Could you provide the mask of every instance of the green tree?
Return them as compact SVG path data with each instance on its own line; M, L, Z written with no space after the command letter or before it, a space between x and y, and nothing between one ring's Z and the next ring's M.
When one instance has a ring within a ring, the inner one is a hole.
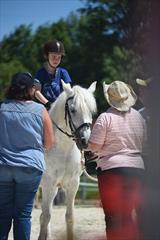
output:
M13 61L5 63L0 63L0 90L1 88L0 95L0 99L3 99L4 97L4 96L6 89L8 86L12 76L14 74L18 71L29 71L17 60L13 60Z
M0 54L1 58L0 59L0 63L5 63L9 62L13 60L18 60L21 62L25 63L26 59L25 50L27 47L31 39L32 34L31 25L27 26L23 25L20 25L20 26L16 28L16 30L1 42Z
M21 25L10 35L1 42L0 56L1 54L0 64L6 64L18 61L22 67L33 74L42 66L44 60L42 51L44 43L55 38L64 42L66 51L66 55L63 59L62 63L68 70L73 80L74 84L79 84L87 88L92 81L97 81L97 90L96 95L100 111L105 107L102 98L102 83L105 79L108 83L117 79L126 81L134 85L136 77L144 77L148 74L144 67L145 63L145 51L144 42L150 21L145 22L146 18L144 13L149 14L148 6L151 0L147 0L147 6L145 6L145 1L143 0L139 3L137 0L133 1L121 0L123 1L115 0L111 1L107 0L84 0L85 4L84 8L79 10L79 13L71 13L66 20L62 19L55 23L47 24L38 27L34 33L31 26ZM7 68L0 66L2 75L7 76ZM16 65L16 71L22 68L18 65ZM6 77L4 81L8 81Z

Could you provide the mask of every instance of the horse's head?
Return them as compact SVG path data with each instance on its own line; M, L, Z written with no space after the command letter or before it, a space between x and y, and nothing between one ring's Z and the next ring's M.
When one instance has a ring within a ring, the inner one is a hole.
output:
M64 90L66 96L65 105L65 117L66 125L69 125L71 132L72 136L76 143L78 148L81 150L87 147L89 138L91 133L91 128L93 115L97 112L96 103L93 93L94 94L96 87L96 82L93 82L88 89L83 88L79 86L73 86L75 87L71 88L70 84L67 84L62 81L63 90Z

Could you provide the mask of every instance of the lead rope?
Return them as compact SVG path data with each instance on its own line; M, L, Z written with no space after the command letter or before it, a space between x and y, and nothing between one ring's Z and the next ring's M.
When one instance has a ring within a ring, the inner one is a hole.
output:
M81 151L81 164L82 170L86 177L87 177L91 180L95 182L98 182L98 179L94 177L92 177L92 176L88 174L87 170L86 169L85 162L84 158L85 160L84 155L84 151Z

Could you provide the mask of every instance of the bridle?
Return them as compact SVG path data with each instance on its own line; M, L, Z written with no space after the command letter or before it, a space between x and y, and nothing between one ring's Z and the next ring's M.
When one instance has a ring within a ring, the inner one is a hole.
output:
M81 124L77 129L72 119L72 117L70 111L68 102L74 98L74 96L69 97L66 101L65 106L65 121L67 126L67 119L68 117L68 121L71 131L72 134L75 138L76 139L80 137L79 134L80 130L84 127L90 128L91 124L89 123L85 123Z
M75 142L78 139L80 139L80 130L84 127L90 128L91 124L92 123L85 123L81 124L77 129L72 119L71 112L70 114L69 104L68 102L74 98L74 96L70 96L72 97L67 98L65 105L65 121L67 126L69 122L70 131L71 129L71 134L65 131L61 128L59 127L57 123L56 123L52 120L54 124L57 128L59 130L64 134L70 138L72 138Z

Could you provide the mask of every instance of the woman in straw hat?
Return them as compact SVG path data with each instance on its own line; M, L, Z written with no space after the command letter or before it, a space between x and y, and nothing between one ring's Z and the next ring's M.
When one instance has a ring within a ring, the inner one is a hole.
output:
M139 218L138 211L142 202L142 178L144 170L144 164L141 156L145 133L145 122L138 111L132 108L137 99L136 95L131 87L123 82L119 81L115 81L108 85L103 83L104 94L107 101L111 107L99 116L93 127L88 149L97 154L98 156L97 165L98 181L101 200L105 215L106 228L107 236L107 240L143 240L139 229L138 222Z

